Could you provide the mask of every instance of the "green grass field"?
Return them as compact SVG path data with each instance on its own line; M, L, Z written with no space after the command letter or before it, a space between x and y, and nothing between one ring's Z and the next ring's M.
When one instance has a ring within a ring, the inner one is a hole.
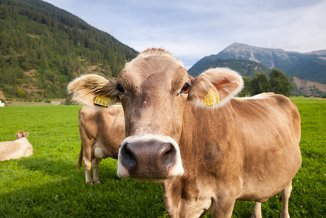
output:
M103 160L100 167L101 185L84 185L84 170L76 171L76 164L80 147L80 143L77 120L79 106L11 106L0 108L0 141L13 140L18 130L24 130L30 133L29 139L34 148L34 155L24 159L0 162L0 217L166 217L163 201L163 191L161 185L151 182L142 182L126 179L119 179L116 174L116 161L109 159ZM326 100L295 98L294 102L298 105L302 119L302 137L301 146L303 158L302 167L293 182L293 190L290 203L290 216L295 217L326 217L326 104ZM280 210L280 201L278 195L263 204L263 217L277 217ZM253 203L238 201L234 210L233 217L249 217Z

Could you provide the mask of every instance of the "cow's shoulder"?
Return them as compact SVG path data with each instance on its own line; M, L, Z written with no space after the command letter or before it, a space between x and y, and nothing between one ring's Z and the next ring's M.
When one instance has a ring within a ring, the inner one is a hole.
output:
M80 109L79 114L80 118L82 118L86 121L85 122L89 120L95 120L99 118L106 117L104 116L109 116L113 115L111 109L111 108L102 107L94 106L93 107L89 106L85 106Z
M79 115L84 117L93 116L97 113L97 109L94 107L85 106L81 108L79 112Z
M111 105L106 112L110 115L113 116L119 116L123 115L123 111L122 106L121 104L117 104L115 105Z

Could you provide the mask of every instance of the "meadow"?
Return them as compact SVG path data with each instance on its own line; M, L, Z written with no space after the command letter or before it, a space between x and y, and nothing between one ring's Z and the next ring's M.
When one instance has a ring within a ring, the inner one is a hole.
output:
M0 217L136 217L166 217L163 201L163 190L160 184L148 181L137 181L129 179L121 179L117 177L116 170L117 164L116 160L108 159L103 160L100 166L101 185L84 185L84 172L83 167L79 172L76 168L80 147L80 142L78 128L78 113L80 106L11 106L0 108L0 141L14 140L17 130L24 130L30 132L29 141L34 145L34 156L10 161L0 162ZM293 190L290 201L290 216L295 217L326 217L326 100L297 98L292 100L297 104L300 111L302 120L302 130L301 149L303 157L302 167L293 181ZM278 217L280 209L280 196L278 195L263 204L263 217ZM233 213L233 217L250 217L253 202L238 201Z

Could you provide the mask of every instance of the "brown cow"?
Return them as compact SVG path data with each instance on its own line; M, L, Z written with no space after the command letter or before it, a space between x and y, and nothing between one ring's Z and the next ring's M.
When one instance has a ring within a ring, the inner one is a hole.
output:
M288 203L292 187L291 182L301 164L301 155L299 146L300 136L300 116L296 107L289 99L281 95L266 93L250 98L233 98L243 88L243 81L240 75L233 71L223 68L209 69L195 78L190 78L181 62L163 49L150 49L141 53L124 67L115 81L95 82L99 79L90 76L85 78L72 90L75 100L86 101L100 95L108 96L113 101L121 101L125 116L126 137L119 148L118 167L118 175L124 177L142 178L164 180L164 196L166 209L172 217L198 217L208 210L216 217L231 217L236 199L257 201L253 216L261 217L260 204L279 192L283 193L281 217L289 217Z
M27 137L29 134L28 132L20 131L16 134L16 140L12 141L10 141L0 142L0 161L2 161L14 159L19 159L23 157L27 157L32 155L33 153L33 149L32 144L28 141Z
M123 110L121 105L113 105L108 108L92 107L82 107L79 113L79 126L81 142L81 148L78 163L78 167L79 169L83 158L85 167L85 183L100 183L98 171L98 166L101 160L108 157L117 159L120 144L125 137L124 130L124 119ZM91 167L93 171L93 178L91 175Z

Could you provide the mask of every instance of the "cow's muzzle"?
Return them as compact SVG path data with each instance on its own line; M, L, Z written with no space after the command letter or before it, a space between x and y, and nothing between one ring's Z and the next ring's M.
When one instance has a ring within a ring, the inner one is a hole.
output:
M128 176L136 178L153 179L165 179L173 177L182 175L184 171L182 166L179 148L178 145L171 137L155 135L146 135L144 136L132 136L127 138L123 141L119 151L118 162L118 175L122 177L128 177Z

